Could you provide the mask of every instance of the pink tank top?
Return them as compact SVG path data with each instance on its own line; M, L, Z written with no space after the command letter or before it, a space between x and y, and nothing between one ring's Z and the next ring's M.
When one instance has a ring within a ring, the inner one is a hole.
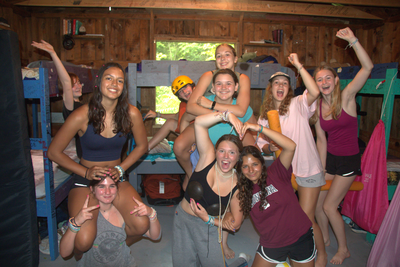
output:
M331 119L329 120L324 120L322 114L320 104L320 116L319 114L321 128L328 134L327 139L327 151L332 154L338 156L349 156L359 154L358 137L358 124L357 117L353 117L346 113L343 108L338 120Z

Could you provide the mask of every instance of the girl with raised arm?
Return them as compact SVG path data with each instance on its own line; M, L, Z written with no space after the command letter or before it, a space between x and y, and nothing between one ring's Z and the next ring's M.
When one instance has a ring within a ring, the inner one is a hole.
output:
M33 41L31 45L37 48L49 53L52 59L57 71L58 77L62 86L63 95L63 114L64 120L76 109L83 105L80 101L80 99L82 96L82 85L77 75L73 73L68 73L55 51L52 45L48 43L43 40L42 39L40 43ZM75 136L76 145L76 149L78 158L81 158L82 154L80 142L79 135Z
M324 66L317 68L314 72L314 78L321 93L316 114L319 119L315 125L317 136L317 146L321 159L323 165L326 171L325 180L333 180L329 190L321 192L318 202L316 216L319 225L320 225L326 246L330 244L328 227L330 223L338 242L338 250L334 257L329 261L333 264L342 264L345 259L351 256L347 246L343 219L337 208L349 189L356 176L361 174L361 156L359 152L358 139L358 127L355 96L362 88L369 76L373 67L373 63L360 43L349 28L345 28L338 31L336 36L349 42L348 46L353 48L361 64L361 68L353 80L341 92L339 78L335 70L328 66Z
M290 85L290 76L282 72L278 72L271 76L260 112L259 124L268 127L268 122L267 113L271 110L278 110L282 134L293 140L297 146L293 159L292 165L298 188L299 204L312 222L318 254L316 262L316 267L321 267L326 266L327 260L327 255L321 231L315 220L315 213L321 186L325 184L324 171L309 124L309 120L315 112L316 108L316 100L319 95L319 90L315 82L311 76L304 68L300 62L296 53L292 53L288 58L292 65L297 68L307 89L301 96L294 97L293 91ZM261 134L257 144L262 151L269 154L280 149Z
M195 126L196 142L200 157L198 163L187 187L184 198L176 208L173 225L173 240L172 255L174 267L199 266L224 266L225 262L221 247L223 217L229 208L234 218L231 230L238 230L243 219L239 206L237 179L237 175L234 168L238 160L242 145L238 136L228 134L222 136L214 146L209 136L209 128L213 125L222 121L232 124L236 130L240 131L242 124L234 114L227 111L206 114L195 118Z
M90 194L89 184L91 180L99 180L103 177L110 176L115 180L122 180L118 185L119 193L113 204L121 214L126 224L125 229L128 237L126 242L128 246L149 229L149 219L144 216L131 216L130 212L137 206L132 199L133 196L138 202L141 198L129 182L124 181L124 172L131 166L146 152L148 147L146 134L141 115L138 109L128 103L128 94L125 79L125 72L118 63L107 63L99 70L90 102L75 110L67 119L54 138L49 147L48 158L74 173L73 178L74 184L68 196L68 208L70 216L74 216L78 214L88 194ZM85 222L75 237L75 251L82 253L90 249L96 236L98 210L93 210L93 219ZM80 136L82 147L82 157L79 164L62 152L76 133ZM135 148L122 162L121 155L129 133L133 133L136 144ZM91 199L88 204L92 206L98 204L97 200Z
M282 148L281 154L267 170L264 159L258 148L249 145L243 149L238 163L239 179L238 183L239 191L240 207L244 216L250 215L255 227L260 235L260 240L252 267L273 267L280 263L284 263L289 256L292 267L313 267L316 252L313 235L312 223L300 206L291 184L292 168L291 164L295 153L296 145L292 140L281 134L260 125L245 123L242 134L248 129L263 134Z

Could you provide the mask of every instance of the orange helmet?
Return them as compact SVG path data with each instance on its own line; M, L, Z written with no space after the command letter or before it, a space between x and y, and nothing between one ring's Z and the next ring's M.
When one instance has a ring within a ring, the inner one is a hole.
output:
M194 83L188 76L182 75L175 78L175 79L172 83L171 89L174 95L177 95L178 91L188 84L192 84Z

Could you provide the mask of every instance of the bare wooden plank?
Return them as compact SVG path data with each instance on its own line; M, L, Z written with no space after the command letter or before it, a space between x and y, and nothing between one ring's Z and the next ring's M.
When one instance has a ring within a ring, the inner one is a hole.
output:
M290 64L287 58L287 57L293 50L293 26L291 25L284 25L283 30L284 30L284 34L283 47L281 50L282 52L283 62L283 66L289 66Z
M350 5L370 6L391 7L400 7L400 2L399 2L395 0L384 0L380 1L372 0L335 0L336 5L337 4ZM333 2L330 0L290 0L293 2L297 2L320 3L318 4L325 3L330 4Z
M140 54L139 61L134 63L138 63L142 60L151 58L150 57L150 53L149 40L150 40L149 33L149 25L148 21L142 20L141 19L139 23L140 25Z
M135 20L125 20L125 31L126 55L124 60L128 61L129 62L136 62L139 60L140 56L140 35L139 37L140 30L139 28L140 24Z
M187 20L183 21L184 26L183 30L182 35L193 36L197 35L196 34L196 22L194 21L185 21Z
M121 19L112 19L110 20L111 24L109 35L110 49L110 60L114 61L123 60L125 59L125 49L126 49L124 37L124 30L125 20Z
M259 12L283 14L302 15L314 16L337 17L371 19L382 20L373 15L351 7L345 6L336 6L320 4L306 3L297 3L273 1L254 1L248 0L234 1L224 0L220 1L206 0L198 0L194 2L191 0L171 1L167 0L146 0L148 1L136 0L102 1L93 0L82 0L79 7L98 7L105 6L139 8L147 8L182 9L215 10L242 12ZM54 0L28 0L20 3L20 5L29 6L55 6ZM65 6L74 7L73 2L69 0L60 0L56 2L56 6Z
M310 26L306 28L306 60L305 62L306 66L317 66L318 64L318 55L317 50L318 52L318 46L317 46L319 38L318 39L318 34L319 28L317 27L312 27Z
M307 44L306 35L307 27L298 25L300 26L294 26L293 29L293 52L295 52L298 54L300 62L306 62L306 42Z

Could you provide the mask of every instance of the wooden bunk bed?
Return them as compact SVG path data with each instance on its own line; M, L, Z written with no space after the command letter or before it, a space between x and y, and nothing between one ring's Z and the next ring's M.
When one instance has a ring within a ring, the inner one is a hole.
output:
M140 63L140 71L138 71L138 64L129 62L128 70L129 100L131 104L136 105L141 93L141 88L160 86L171 86L173 80L180 75L186 75L192 79L196 84L203 73L215 69L215 62L181 61L167 61L145 60ZM155 159L150 160L145 157L136 162L129 170L129 180L133 187L139 192L141 191L140 187L141 179L140 175L145 174L185 174L176 159ZM279 64L259 63L238 63L235 69L238 72L246 74L251 79L251 89L265 89L268 84L268 80L271 75L278 71L286 72L291 78L291 84L292 88L296 88L296 84L295 73L289 68L283 67Z
M49 241L49 247L51 260L55 260L59 256L57 226L56 215L56 208L67 196L72 185L71 173L65 172L60 168L54 175L52 162L47 158L47 152L51 141L50 96L58 96L57 82L57 75L48 71L54 72L52 62L40 62L40 68L38 69L39 79L23 79L24 95L25 99L32 99L32 103L33 138L30 138L31 150L41 150L43 158L44 184L45 192L44 196L40 196L36 195L37 217L47 217ZM38 128L39 122L37 117L38 106L40 106L40 117L41 137L38 137ZM69 66L69 71L78 72L81 67L77 66L73 68ZM95 76L94 71L86 69L85 72L90 72L93 77ZM91 78L87 80L84 76L83 80L90 84ZM54 87L50 86L52 79ZM44 66L50 67L48 69L42 67Z

